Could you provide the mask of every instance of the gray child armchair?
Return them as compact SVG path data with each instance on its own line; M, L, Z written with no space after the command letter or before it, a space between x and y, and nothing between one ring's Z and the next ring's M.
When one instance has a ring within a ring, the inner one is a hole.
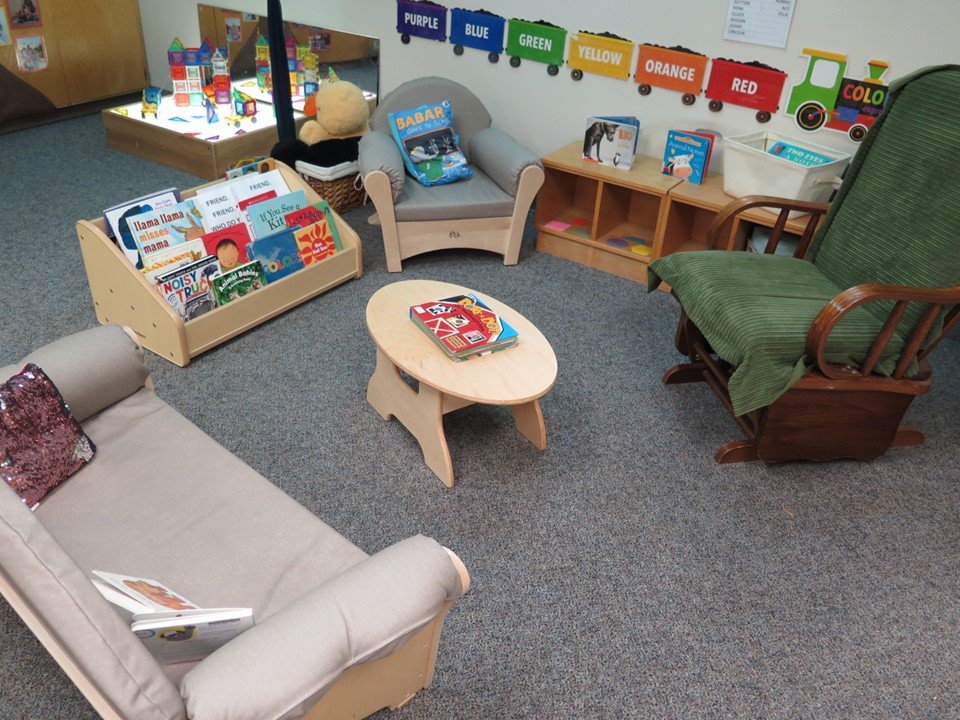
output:
M517 264L524 224L531 204L545 177L537 156L506 133L491 126L492 118L482 103L467 87L440 77L425 77L406 82L384 96L371 120L372 131L363 136L360 145L359 165L365 188L376 208L382 228L388 271L400 272L402 260L428 251L451 248L475 248L503 254L505 265ZM455 128L460 138L460 146L474 170L473 177L446 185L426 187L405 174L401 153L390 133L388 114L443 100L451 100Z

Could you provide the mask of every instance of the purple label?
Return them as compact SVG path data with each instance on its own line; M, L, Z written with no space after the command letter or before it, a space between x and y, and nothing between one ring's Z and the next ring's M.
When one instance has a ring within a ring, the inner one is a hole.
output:
M407 0L397 0L397 32L440 41L446 40L446 7Z

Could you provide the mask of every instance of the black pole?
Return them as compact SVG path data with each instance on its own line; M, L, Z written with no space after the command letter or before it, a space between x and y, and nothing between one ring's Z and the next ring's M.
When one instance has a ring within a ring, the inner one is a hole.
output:
M268 0L267 22L272 84L272 93L279 140L295 139L296 137L290 88L290 83L281 5L280 0Z

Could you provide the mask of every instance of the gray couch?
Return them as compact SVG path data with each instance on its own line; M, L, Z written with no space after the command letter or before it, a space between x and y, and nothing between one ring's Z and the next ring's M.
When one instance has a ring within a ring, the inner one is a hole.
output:
M118 326L102 326L53 342L24 359L45 369L98 449L93 461L44 499L34 514L0 481L0 590L103 717L130 720L265 720L303 717L361 717L385 706L397 706L430 683L442 617L469 586L469 577L457 557L431 539L416 535L370 557L204 434L154 394L140 347ZM258 624L197 664L161 667L131 632L126 614L103 599L88 579L93 568L158 579L204 607L253 607ZM20 364L0 368L3 380L16 372Z
M544 173L537 155L504 132L492 126L492 118L478 97L461 84L440 77L423 77L404 83L383 97L371 119L371 131L362 137L359 149L359 164L366 191L376 207L382 229L388 271L399 272L403 259L432 250L454 248L472 248L492 251L504 255L504 265L517 264L524 225L531 205L544 180ZM406 175L402 156L389 128L389 113L411 109L427 103L437 103L450 100L460 146L475 174L470 178L445 185L426 187Z

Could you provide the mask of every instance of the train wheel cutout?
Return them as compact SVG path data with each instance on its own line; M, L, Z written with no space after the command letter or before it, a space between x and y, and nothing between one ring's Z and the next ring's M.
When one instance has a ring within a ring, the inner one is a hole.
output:
M718 100L709 100L708 107L711 112L718 112L722 110L723 106L723 102Z
M651 86L647 84L640 84L638 87L638 93L643 96L646 96L650 94L652 90Z
M493 64L498 63L500 58L500 54L496 52L490 52L488 55L488 61Z
M580 81L583 77L583 71L579 69L575 69L571 71L571 78L575 81Z
M848 130L848 137L855 142L861 142L867 133L867 126L860 124L855 124Z
M401 42L404 44L409 44L411 39L410 35L404 32L401 36Z
M462 45L456 44L458 45L454 45L453 50L454 54L458 56L462 56L464 52L464 48Z
M549 76L554 76L558 75L559 71L559 66L553 64L549 64L547 68L547 72Z
M763 110L757 112L755 116L758 123L766 123L770 121L772 116L770 112Z
M515 68L519 67L521 64L521 60L520 58L516 56L512 56L510 59L510 65Z
M688 106L693 105L696 101L696 96L690 93L683 93L681 100L683 105Z
M796 120L800 128L806 131L815 131L823 126L827 118L827 114L825 108L818 103L814 102L808 102L801 105L796 112Z

